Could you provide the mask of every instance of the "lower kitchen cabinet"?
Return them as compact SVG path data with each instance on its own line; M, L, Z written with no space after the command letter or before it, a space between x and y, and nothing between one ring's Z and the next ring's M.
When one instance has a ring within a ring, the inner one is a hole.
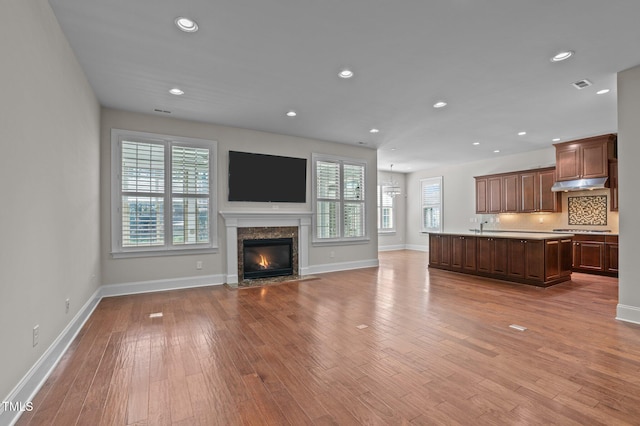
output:
M508 240L503 238L483 237L477 237L477 268L478 272L497 275L506 275L507 271L507 262Z
M451 268L455 270L456 269L472 271L476 271L476 238L469 236L451 236Z
M548 286L571 279L572 263L571 238L556 237L551 234L541 237L522 238L506 237L492 235L474 236L455 234L430 234L429 244L430 244L429 267L466 273L539 286ZM448 249L449 253L443 253Z
M575 235L573 238L573 271L580 272L614 276L618 275L618 236L590 235Z

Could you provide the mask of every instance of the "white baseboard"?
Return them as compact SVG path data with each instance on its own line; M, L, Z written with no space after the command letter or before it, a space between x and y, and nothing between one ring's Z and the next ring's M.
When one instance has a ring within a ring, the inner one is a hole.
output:
M423 245L407 244L406 247L407 250L413 250L417 251L428 252L428 245Z
M102 288L98 288L61 333L20 381L3 402L16 403L21 403L25 404L31 401L49 376L69 347L82 327L91 315L101 299L100 292ZM22 413L21 411L8 411L4 410L4 403L0 407L0 425L13 425L19 418Z
M385 251L389 251L402 250L406 249L406 245L405 244L401 244L399 245L395 245L379 246L378 249L379 252Z
M333 263L329 264L317 265L312 265L308 267L309 274L315 274L348 270L358 269L372 267L379 267L379 262L377 258L375 259L371 259L358 261L344 262Z
M225 276L221 274L214 275L158 280L146 281L118 284L103 285L100 289L101 290L100 297L109 297L133 294L146 293L181 289L205 286L221 285L225 283Z
M616 319L622 321L628 322L636 324L640 324L640 308L626 305L618 304L617 307Z

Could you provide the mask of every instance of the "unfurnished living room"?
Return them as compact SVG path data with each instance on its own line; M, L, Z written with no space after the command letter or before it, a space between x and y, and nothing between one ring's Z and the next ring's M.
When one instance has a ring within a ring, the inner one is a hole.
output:
M636 425L640 416L640 289L633 267L638 255L630 245L640 233L634 212L640 209L633 160L640 158L640 102L639 3L633 0L536 2L506 0L293 2L288 1L4 0L0 3L0 75L6 84L0 104L0 235L0 425L309 425L406 424L481 425L543 424Z

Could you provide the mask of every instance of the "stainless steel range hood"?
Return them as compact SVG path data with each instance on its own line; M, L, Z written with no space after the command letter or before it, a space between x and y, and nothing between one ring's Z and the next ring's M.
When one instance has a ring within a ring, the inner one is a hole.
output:
M567 181L562 181L554 183L551 189L554 192L579 191L585 190L600 189L604 189L608 178L606 177L602 178L582 179Z

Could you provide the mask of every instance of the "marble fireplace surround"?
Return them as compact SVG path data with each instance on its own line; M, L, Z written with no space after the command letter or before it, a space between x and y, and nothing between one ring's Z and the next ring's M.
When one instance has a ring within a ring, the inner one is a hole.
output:
M297 251L298 255L298 270L294 272L301 276L308 275L309 266L308 261L309 241L312 213L302 211L298 212L272 211L261 211L243 212L221 211L220 214L224 219L226 230L226 283L236 288L239 281L238 254L238 228L277 227L297 227L298 241Z

